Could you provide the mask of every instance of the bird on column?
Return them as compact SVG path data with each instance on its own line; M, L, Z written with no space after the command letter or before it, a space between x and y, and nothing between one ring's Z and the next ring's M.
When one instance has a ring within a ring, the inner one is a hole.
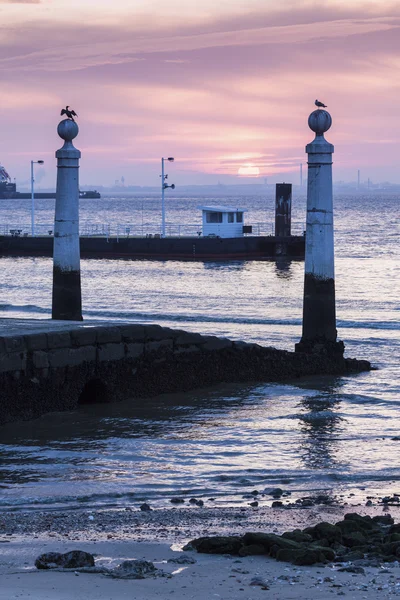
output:
M67 105L66 108L61 110L61 116L66 115L68 119L74 121L74 116L76 117L78 116L76 112L74 110L70 109L69 110L69 105Z
M315 105L319 108L327 108L327 106L323 103L318 100L315 100Z

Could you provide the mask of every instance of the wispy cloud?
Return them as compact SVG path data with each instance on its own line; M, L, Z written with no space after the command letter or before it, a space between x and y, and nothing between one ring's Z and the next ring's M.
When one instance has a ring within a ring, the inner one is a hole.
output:
M125 19L105 24L109 2L87 0L85 4L98 6L99 22L61 20L61 0L43 1L43 17L33 22L22 15L30 9L21 7L18 25L0 25L0 70L3 84L0 93L2 112L1 157L11 153L18 164L21 148L53 154L58 140L54 132L61 106L68 103L78 111L81 131L77 144L83 151L83 167L102 182L113 169L125 169L144 184L157 175L159 153L167 152L182 158L173 167L188 178L196 171L206 174L234 176L242 164L252 163L264 175L295 172L304 157L304 146L311 138L306 119L316 97L321 97L331 109L335 121L328 138L336 144L335 169L343 171L374 162L383 174L387 161L384 153L389 149L393 161L398 151L394 141L400 139L400 120L397 109L399 93L400 16L398 3L328 0L316 8L311 0L286 1L283 10L268 0L250 0L218 4L205 0L197 18L192 0L170 0L173 15L187 5L185 27L179 18L176 23L161 24L155 19L143 19L150 4L141 0L135 3L143 12L133 20L130 0L115 0L116 14L126 7ZM71 0L75 12L79 0Z

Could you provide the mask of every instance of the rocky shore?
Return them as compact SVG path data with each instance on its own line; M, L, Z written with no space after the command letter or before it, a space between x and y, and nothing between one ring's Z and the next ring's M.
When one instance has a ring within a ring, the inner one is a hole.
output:
M164 598L172 594L179 599L219 598L229 600L239 598L255 600L266 597L275 599L304 598L331 598L332 594L356 598L396 597L400 595L400 506L394 502L388 514L388 505L352 506L333 503L294 508L243 506L232 508L209 508L195 504L148 511L135 507L113 510L44 511L0 513L0 573L3 585L0 598L28 597L32 600L65 600L74 598L76 593L89 600L111 598L149 599ZM39 556L48 553L66 554L78 550L93 557L83 570L73 561L67 570L58 564L49 569L36 569L35 562ZM207 543L218 547L218 554L200 553ZM144 576L138 580L135 574L138 570ZM218 545L222 538L226 546ZM229 547L227 541L237 545Z

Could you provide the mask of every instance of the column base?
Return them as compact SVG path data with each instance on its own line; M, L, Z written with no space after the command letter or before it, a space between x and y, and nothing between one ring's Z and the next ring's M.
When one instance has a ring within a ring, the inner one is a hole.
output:
M81 289L80 271L64 271L57 267L53 267L53 285L52 308L52 319L57 320L83 321L82 312Z
M295 352L302 353L324 355L339 358L343 358L345 347L344 342L328 340L324 338L304 339L302 338L299 343L295 344Z

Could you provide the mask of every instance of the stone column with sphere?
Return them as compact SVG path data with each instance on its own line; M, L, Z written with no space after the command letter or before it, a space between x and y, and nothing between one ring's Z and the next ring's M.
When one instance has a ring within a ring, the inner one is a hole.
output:
M327 111L318 109L311 114L308 121L309 127L316 135L314 140L305 147L308 157L308 177L306 239L302 337L296 348L297 352L320 353L343 357L344 343L337 341L335 297L334 254L333 211L332 155L335 147L325 140L324 134L331 126L333 120Z
M79 227L79 160L82 154L73 145L72 140L78 135L79 129L77 124L71 119L65 119L59 123L57 131L59 136L65 141L63 147L56 152L57 164L57 178L54 235L53 262L52 318L59 320L69 320L82 321L82 313L80 262Z

